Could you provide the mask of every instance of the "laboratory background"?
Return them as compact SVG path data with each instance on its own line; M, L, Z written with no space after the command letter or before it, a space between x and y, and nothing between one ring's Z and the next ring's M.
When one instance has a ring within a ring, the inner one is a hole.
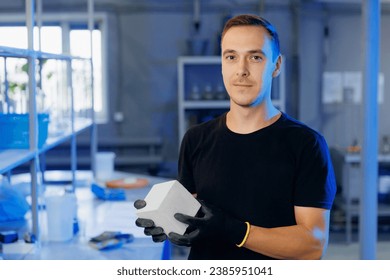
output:
M53 0L0 0L0 259L186 259L188 250L166 242L155 243L133 224L136 217L133 201L144 197L153 185L176 179L178 155L181 139L188 128L218 116L229 109L229 99L222 82L220 56L220 34L226 20L238 14L247 13L261 15L273 23L279 34L283 64L280 76L273 81L272 99L277 108L320 132L327 140L337 180L337 194L331 213L329 246L324 259L390 259L390 87L390 1L360 0Z

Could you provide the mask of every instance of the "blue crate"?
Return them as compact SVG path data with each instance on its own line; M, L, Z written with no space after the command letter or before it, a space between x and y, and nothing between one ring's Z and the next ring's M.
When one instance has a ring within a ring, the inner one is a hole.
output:
M0 114L0 149L29 149L29 114ZM41 113L43 114L38 114L38 148L42 147L45 143L48 135L49 114L45 114Z

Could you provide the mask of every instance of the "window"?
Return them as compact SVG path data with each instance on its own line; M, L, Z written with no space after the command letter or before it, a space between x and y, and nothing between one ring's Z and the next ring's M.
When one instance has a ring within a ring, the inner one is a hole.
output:
M93 54L94 80L94 106L95 112L100 113L103 111L103 106L102 83L102 68L101 61L102 63L101 40L101 34L100 30L94 30L92 34ZM86 57L90 57L90 34L88 30L70 30L70 48L71 54L75 56Z
M90 57L90 33L87 28L85 15L45 15L40 33L41 39L39 43L38 28L34 27L34 49L38 50L41 42L40 50L44 52L61 54L63 49L69 49L72 56ZM102 32L98 27L92 32L93 48L94 88L94 105L97 123L103 123L107 122L108 114L108 109L105 88L103 84L104 80L103 64L103 51L102 46L104 45L102 40L103 36ZM0 18L0 45L18 48L27 48L27 29L24 25L23 19L23 15L14 16L16 15L2 16ZM26 60L9 58L6 62L10 80L16 79L15 83L20 82L21 78L25 83L26 75L22 70ZM85 103L83 94L75 94L75 109L80 111ZM51 62L45 65L45 73L41 74L48 76L55 68L59 66ZM104 16L101 15L97 21L102 29L105 23ZM85 65L77 64L71 66L79 68L75 71L81 71L85 70ZM74 89L82 88L78 85L79 79L73 79ZM5 65L3 61L0 65ZM58 21L59 18L63 20Z

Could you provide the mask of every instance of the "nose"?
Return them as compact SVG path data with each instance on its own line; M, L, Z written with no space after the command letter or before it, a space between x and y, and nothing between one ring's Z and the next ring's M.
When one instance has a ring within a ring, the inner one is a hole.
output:
M248 77L249 75L249 71L248 69L245 61L241 61L238 65L238 69L237 70L236 75L240 77Z

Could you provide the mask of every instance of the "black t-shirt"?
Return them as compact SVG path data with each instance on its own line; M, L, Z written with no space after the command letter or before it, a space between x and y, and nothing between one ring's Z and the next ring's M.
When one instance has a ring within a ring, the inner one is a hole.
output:
M331 208L336 191L336 183L327 145L324 138L317 132L303 124L283 113L279 119L271 125L249 134L237 134L228 129L226 125L226 114L212 120L189 129L183 139L180 152L179 163L179 181L192 193L197 193L198 198L218 207L228 214L253 225L268 228L295 225L294 206L314 207L327 209ZM245 248L239 248L233 244L226 244L222 240L218 242L205 240L192 246L189 259L269 259L269 257L249 250Z

